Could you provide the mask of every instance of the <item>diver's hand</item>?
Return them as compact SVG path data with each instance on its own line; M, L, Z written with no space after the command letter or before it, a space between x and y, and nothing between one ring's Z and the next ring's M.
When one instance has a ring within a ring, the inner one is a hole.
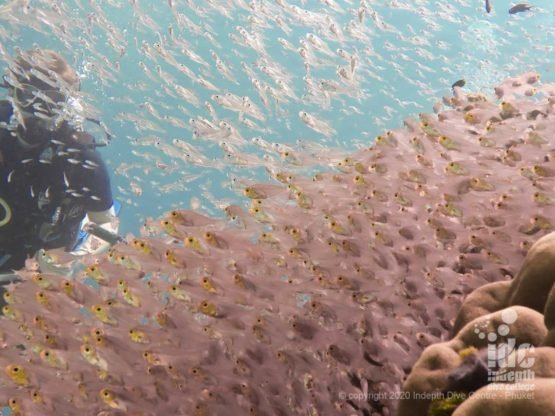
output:
M82 256L88 254L97 255L106 252L112 246L112 242L102 239L94 235L89 232L86 238L80 246L75 250L70 253L75 256ZM111 222L101 224L95 224L96 228L100 228L106 231L111 235L117 235L117 227Z
M99 227L104 230L109 234L113 235L117 235L119 224L118 218L116 217L113 205L111 208L105 211L95 212L87 212L87 218L89 222L94 224L97 228ZM75 250L71 252L72 255L77 256L82 256L88 254L97 255L107 251L113 243L112 241L107 241L94 235L89 232L86 238L80 246ZM101 236L102 232L97 234Z

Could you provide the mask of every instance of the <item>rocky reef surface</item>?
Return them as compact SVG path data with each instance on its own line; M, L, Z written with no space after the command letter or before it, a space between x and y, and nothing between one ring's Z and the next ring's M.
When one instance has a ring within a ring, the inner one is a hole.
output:
M492 415L519 415L542 416L555 414L555 337L555 233L550 233L540 239L531 247L515 280L487 284L475 290L465 301L458 315L454 329L456 335L449 341L431 345L424 350L404 385L407 400L401 401L398 415L444 415L465 416Z
M498 103L480 94L465 94L459 87L430 113L377 137L372 145L338 161L333 170L308 177L297 171L318 156L283 150L284 170L272 172L276 183L245 184L246 205L226 207L227 219L214 219L190 210L173 210L164 218L145 222L141 236L129 236L104 256L85 258L83 269L63 276L55 268L39 271L33 262L18 273L23 281L7 288L0 326L0 401L14 415L230 415L354 415L426 414L433 401L404 399L402 393L444 391L453 370L463 392L482 387L481 376L469 377L464 374L483 371L481 354L485 344L473 330L478 321L484 334L496 330L503 320L502 304L519 316L509 329L519 343L538 345L553 338L550 308L542 317L551 284L541 270L553 262L521 268L537 270L535 282L518 273L527 252L536 240L553 230L555 191L553 157L555 86L540 83L538 74L526 73L495 88ZM540 376L534 381L538 400L521 406L545 406L540 399L553 382ZM474 395L457 408L457 414L477 414ZM47 251L45 261L55 261L59 253ZM549 362L548 349L536 362ZM441 412L450 404L434 403Z

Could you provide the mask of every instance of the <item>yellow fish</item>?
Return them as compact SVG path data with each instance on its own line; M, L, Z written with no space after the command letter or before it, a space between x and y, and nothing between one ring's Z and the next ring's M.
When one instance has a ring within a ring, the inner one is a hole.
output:
M260 342L266 343L270 343L271 341L270 337L267 335L264 329L261 325L256 325L256 324L252 326L252 332L256 339Z
M533 131L528 133L528 138L527 142L529 143L541 145L549 143L548 142L548 140L547 140L536 132Z
M67 369L67 364L64 359L59 356L55 351L47 349L42 349L39 354L41 360L51 367L59 369Z
M373 294L368 292L354 292L352 295L352 300L357 303L363 306L376 301L377 297Z
M359 255L360 257L360 250L356 243L346 240L341 241L341 245L344 251L358 257Z
M191 302L191 298L189 294L189 293L175 285L174 285L170 287L170 294L177 299L187 302Z
M297 191L294 195L298 205L302 208L305 209L309 209L313 207L312 201L308 195L301 191Z
M278 267L285 267L288 265L284 256L278 256L274 258L273 259L274 264Z
M218 293L218 291L214 285L214 284L210 278L208 277L203 277L201 281L201 287L210 293Z
M445 167L446 172L456 175L467 175L468 171L458 162L451 162Z
M143 240L135 239L133 239L130 245L142 253L149 255L152 254L152 250L150 246Z
M537 175L543 177L550 177L555 176L555 171L551 168L544 166L538 165L534 165L532 168L533 172Z
M478 140L481 147L492 147L496 145L495 141L489 138L481 136Z
M421 154L417 154L416 157L417 162L421 164L422 166L427 167L432 167L432 163L426 158L422 155Z
M207 252L206 251L197 238L191 235L187 237L186 237L184 241L184 246L200 254L204 254Z
M257 191L255 188L251 187L246 187L243 192L245 196L246 196L251 199L263 199L267 196Z
M279 182L284 183L284 184L289 182L292 180L292 176L286 173L282 172L277 172L270 170L272 169L267 169L268 173L276 180Z
M330 230L334 233L340 235L347 236L351 235L350 231L344 227L336 220L331 216L329 215L325 215L324 218L325 223Z
M262 223L271 223L272 219L263 211L261 207L253 207L249 208L249 213L258 221Z
M352 158L348 157L344 159L338 162L337 161L336 167L341 171L344 173L348 173L352 170L347 168L353 167L354 161Z
M501 112L501 117L505 119L516 115L520 113L519 112L517 108L512 104L506 101L502 101L500 104Z
M290 227L292 228L287 229L288 234L297 242L302 240L302 236L301 232L298 228L294 227Z
M381 146L386 145L393 147L397 147L397 143L395 139L391 135L387 135L383 136L384 135L380 135L375 138L374 144Z
M106 278L103 274L99 267L94 265L91 265L85 269L85 275L93 279L98 283L102 283L106 282Z
M74 285L71 281L63 279L63 280L60 281L60 285L62 290L67 296L72 297L74 296Z
M533 196L534 202L539 205L549 205L553 204L553 199L551 198L546 194L539 192L535 192Z
M259 242L267 243L274 246L278 247L280 242L281 241L272 234L267 232L262 232L259 238Z
M397 203L402 206L405 207L411 207L412 205L412 201L401 193L400 192L396 192L394 195L394 197Z
M121 279L119 279L117 285L118 289L120 292L128 288L128 284L125 280Z
M387 173L388 171L387 165L384 163L372 163L368 168L368 172L372 172L383 175Z
M246 290L253 290L253 292L256 288L254 284L250 281L246 279L243 275L236 273L233 277L233 283L240 288Z
M302 164L300 160L296 157L294 153L288 150L284 151L279 152L281 157L287 162L297 166L302 166Z
M426 184L427 180L425 176L421 173L413 169L412 169L407 172L401 172L400 171L399 176L402 180L414 183L421 184Z
M12 413L9 414L14 414L14 416L18 416L22 415L22 407L20 402L19 399L14 397L15 398L10 398L8 401L8 406Z
M424 145L421 140L417 137L415 136L409 141L412 146L414 149L418 154L422 154L425 153L425 149Z
M122 254L117 256L116 261L119 264L128 269L140 270L141 268L140 264L136 262L128 256Z
M445 149L450 150L456 150L456 151L460 150L460 148L456 141L446 136L440 136L438 140L439 144L443 146Z
M140 307L141 304L140 299L137 295L133 294L129 288L125 288L121 290L121 294L124 300L129 304L136 307Z
M470 188L476 191L492 191L495 189L493 185L484 179L477 177L475 177L470 180Z
M452 202L448 202L445 204L441 204L439 205L439 209L441 213L447 216L456 217L462 217L462 211L455 206Z
M440 133L430 122L426 121L420 121L420 126L422 130L425 133L430 136L435 137L440 135Z
M339 253L341 250L340 245L330 238L329 240L328 238L327 244L331 251L335 253Z
M175 267L186 268L186 264L184 260L182 259L178 259L177 256L173 250L169 249L165 251L164 256L166 260L171 266Z
M145 332L142 331L135 328L131 328L128 333L131 340L134 342L142 344L146 344L150 342L149 338L148 337Z
M357 186L363 187L368 185L367 184L367 183L362 175L357 175L353 177L353 183Z
M35 297L37 301L40 305L44 307L48 307L49 305L49 300L45 292L41 291L37 291L39 292L36 292Z
M109 316L107 309L101 305L93 305L90 309L91 313L99 320L104 323L111 325L117 325L117 321L113 318Z
M19 311L18 311L11 305L5 305L2 309L2 311L3 315L7 318L18 322L22 321L22 316Z
M553 226L549 220L545 217L539 215L535 215L530 221L530 222L533 226L537 226L545 230L550 230L554 227Z
M6 290L3 295L3 298L6 303L6 304L10 305L15 303L15 299L14 294L12 291Z
M203 300L199 305L198 310L202 313L209 316L213 317L217 317L218 315L218 311L216 305L206 300Z
M176 326L175 324L169 316L165 312L161 311L161 312L156 313L154 317L156 321L160 326L160 327L167 328L175 328Z
M228 248L228 244L222 239L212 232L205 232L203 235L204 239L206 243L213 247L221 249L225 249Z
M289 256L290 256L298 258L303 257L304 253L302 251L295 247L291 247L288 251Z
M169 235L177 238L181 237L177 231L177 228L176 228L174 223L167 219L165 219L160 221L161 226L164 232L165 232Z
M41 404L45 404L44 399L42 395L39 391L36 390L31 392L31 398L34 403Z
M57 337L51 334L46 334L43 336L43 340L46 345L53 348L60 348L61 343L60 342Z
M103 402L111 408L121 410L125 412L127 410L127 406L119 400L116 397L113 392L106 388L103 388L99 393L99 395Z
M467 111L466 113L465 111L463 118L465 121L466 122L470 124L477 124L480 122L479 120L473 112Z
M365 167L364 166L361 162L356 162L354 166L355 171L361 174L365 173L366 171ZM387 171L387 166L386 169Z
M387 202L388 200L389 199L387 194L386 193L376 189L374 189L371 193L372 198L374 198L379 201L382 202Z
M30 384L27 372L21 365L15 364L11 364L5 367L5 374L16 384L22 386L27 386Z
M52 285L53 284L40 273L34 273L32 276L32 281L38 285L41 289L49 289Z
M153 352L149 351L145 351L144 353L143 351L143 357L148 364L155 366L162 365L161 361Z
M84 344L80 346L80 350L81 354L85 359L89 363L106 371L108 367L107 362L102 358L98 354L95 347L89 344Z
M533 180L535 179L535 175L532 169L528 167L521 167L519 170L520 174L524 177L528 179Z

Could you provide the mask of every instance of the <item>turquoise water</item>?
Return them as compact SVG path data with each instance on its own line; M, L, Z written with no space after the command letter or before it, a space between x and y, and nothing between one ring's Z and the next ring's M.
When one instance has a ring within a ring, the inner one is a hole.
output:
M4 2L0 10L0 34L4 67L17 48L25 49L37 46L59 50L82 76L83 101L96 109L91 113L105 123L115 139L101 151L111 171L115 197L122 202L121 233L138 233L141 222L178 206L194 207L213 215L222 215L221 208L230 203L246 204L240 190L244 181L268 181L267 168L310 172L317 168L331 168L343 155L370 144L374 137L384 130L401 126L404 119L422 112L431 112L433 104L450 94L450 85L459 79L466 79L466 88L491 95L492 87L507 77L532 69L538 71L544 80L555 81L555 14L551 0L533 1L534 11L509 16L510 1L492 1L493 13L485 13L483 1L335 1L336 8L323 1L289 2L285 9L276 1L117 1L18 1ZM225 120L238 130L247 143L235 148L237 158L258 158L245 167L229 163L217 140L193 139L189 118L212 118L203 103L211 102L219 120ZM329 47L331 55L317 52L308 74L318 84L320 80L334 80L348 93L331 96L329 103L315 102L305 95L305 64L297 51L285 49L277 38L285 39L297 49L308 33L316 33ZM262 149L251 142L254 137L295 147L298 140L333 151L332 155L300 167L287 165L273 149ZM277 90L277 82L254 63L263 57L268 68L277 65L287 86L298 98L280 102L278 112L271 100L266 108L241 64L251 69L253 77ZM211 95L229 93L248 97L264 112L265 122L249 118L258 128L242 125L236 112L222 108L211 99ZM152 49L156 43L194 73L212 83L217 90L211 91L183 74ZM155 142L171 147L173 138L193 144L199 156L191 161L165 154ZM342 84L335 70L349 66L349 61L336 54L338 47L359 58L352 85ZM303 110L329 123L336 133L326 136L306 127L297 114ZM240 35L238 25L263 39L264 49L256 51L233 40ZM196 93L199 104L191 104L174 92L177 84ZM231 81L218 72L211 50L230 68ZM178 42L185 42L205 63L196 63L187 56ZM329 27L334 22L343 34L335 40ZM294 18L296 14L315 16L312 24ZM364 7L366 13L361 23L356 14ZM168 124L167 117L173 117L180 126ZM154 107L161 120L147 110ZM287 32L278 26L281 21L288 26ZM86 125L101 137L99 129ZM177 41L170 39L170 26ZM152 123L149 128L140 126L144 122ZM151 52L145 54L144 43Z

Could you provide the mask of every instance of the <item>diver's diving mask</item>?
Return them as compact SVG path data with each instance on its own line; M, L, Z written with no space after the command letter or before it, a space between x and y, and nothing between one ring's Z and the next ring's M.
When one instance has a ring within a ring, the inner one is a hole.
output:
M0 86L9 90L14 113L15 132L19 142L24 148L35 147L45 141L47 133L57 130L65 120L78 129L83 129L83 123L87 121L94 123L101 127L106 137L106 141L90 144L94 147L105 146L111 139L111 135L105 125L98 120L86 116L84 107L78 93L79 89L65 88L57 88L50 84L34 77L32 83L26 83L11 75L3 75L3 81Z
M48 88L49 89L42 88L32 84L21 83L16 87L11 87L14 104L20 109L30 113L37 114L40 118L56 117L60 112L67 100L67 96L58 89Z
M20 117L17 122L15 129L16 138L21 146L25 148L35 147L46 142L50 137L49 132L56 130L59 126L58 119L53 117L43 118L39 117L36 113L31 113L19 110Z
M47 140L50 132L57 130L65 120L75 122L79 120L79 113L84 110L77 97L69 97L61 91L42 81L34 79L32 84L19 82L12 84L7 82L11 97L11 101L14 108L14 116L17 123L15 130L19 143L24 147L35 147Z

